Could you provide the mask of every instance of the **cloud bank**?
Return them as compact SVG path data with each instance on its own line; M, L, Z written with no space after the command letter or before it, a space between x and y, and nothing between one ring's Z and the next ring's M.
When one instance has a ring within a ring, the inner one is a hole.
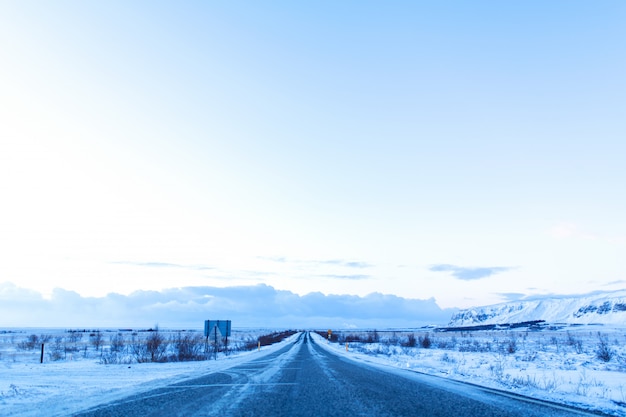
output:
M231 319L234 327L299 328L342 328L351 327L374 328L414 327L430 324L446 324L456 309L441 309L432 298L426 300L410 299L377 293L373 293L363 297L348 295L326 295L316 292L301 296L289 291L278 290L265 284L235 287L194 287L172 288L159 291L137 291L127 295L112 293L102 297L83 297L75 292L56 288L49 299L34 291L18 287L11 283L0 284L0 325L10 327L131 327L160 325L165 328L201 328L205 319Z
M438 272L451 272L453 277L463 280L476 280L488 277L495 274L513 269L510 267L463 267L446 264L440 264L438 265L434 265L428 269L431 271Z

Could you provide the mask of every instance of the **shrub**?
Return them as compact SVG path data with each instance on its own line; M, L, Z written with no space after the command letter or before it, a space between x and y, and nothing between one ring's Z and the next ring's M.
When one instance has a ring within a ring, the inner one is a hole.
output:
M78 331L74 331L70 330L69 332L69 336L68 338L70 343L77 343L82 340L83 337L83 333Z
M581 339L575 338L568 330L567 335L567 344L572 347L573 347L575 352L579 354L583 353L583 343Z
M100 349L104 343L104 339L102 334L99 330L90 334L90 342L96 351Z
M51 360L53 361L57 361L63 359L65 355L64 349L63 338L61 337L56 337L54 342L51 347L50 351L48 355Z
M22 342L18 343L18 349L25 350L32 350L36 347L35 346L39 344L39 338L36 334L32 334L27 337L27 339Z
M386 343L389 345L393 345L395 346L399 344L399 338L396 332L393 332L391 337L389 338L388 339Z
M432 341L428 333L427 333L422 337L421 335L419 338L419 343L423 349L424 348L427 349L431 347L432 345Z
M372 332L368 332L368 337L367 335L366 343L378 343L380 340L379 334L376 329Z
M100 363L105 365L110 364L129 364L133 362L133 357L118 351L113 351L110 349L105 349L100 356Z
M346 334L348 335L341 334L341 337L338 337L338 342L340 343L349 342L347 343L359 342L363 342L366 340L357 334ZM325 334L320 333L321 336L322 334L322 337L327 337L323 335Z
M404 343L403 344L404 347L408 347L412 348L416 346L417 344L417 340L414 334L412 333L407 336L407 341Z
M158 329L150 333L145 342L147 351L150 356L150 362L163 362L166 356L167 346L167 341L165 337L159 333Z
M110 348L111 352L124 352L126 347L126 342L122 334L118 333L110 338Z
M205 359L205 355L203 353L203 339L201 335L197 333L191 334L188 333L183 335L182 332L178 332L172 339L172 344L176 353L176 360L181 361L188 361Z
M265 346L273 344L281 341L297 332L293 330L287 330L289 331L275 332L267 335L263 335L258 338L261 346Z
M138 363L151 362L163 362L167 360L167 353L168 343L165 337L157 330L150 330L150 334L143 340L133 337L131 344L131 354Z
M599 333L598 334L599 342L596 349L595 353L597 358L605 362L609 362L614 356L614 352L609 346L607 338Z
M135 361L139 363L148 362L149 359L145 343L137 336L133 336L130 345L130 354L134 357Z
M507 353L512 354L516 352L517 350L517 343L515 339L510 339L507 344L506 349Z

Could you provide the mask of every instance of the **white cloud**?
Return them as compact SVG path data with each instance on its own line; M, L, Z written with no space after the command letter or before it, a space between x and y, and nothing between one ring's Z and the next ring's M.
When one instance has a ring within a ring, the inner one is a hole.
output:
M514 268L508 267L464 267L446 264L440 264L429 267L430 271L437 272L449 272L456 278L463 280L476 280L488 277L498 273L509 271Z
M579 225L571 223L558 223L552 227L549 231L550 236L557 239L576 239L592 241L600 241L615 244L622 244L626 243L626 237L619 235L611 235L607 233L603 233L594 231L590 231L582 228Z
M172 288L160 291L137 291L127 295L111 293L103 297L82 297L78 293L55 288L50 299L45 299L38 293L20 288L10 283L0 285L0 324L7 326L123 327L132 326L149 326L157 323L164 327L199 327L205 319L231 319L237 327L336 327L348 323L364 327L404 327L447 322L453 311L441 309L433 299L424 300L408 299L392 295L373 293L364 297L349 295L325 295L318 292L301 296L289 291L283 291L264 285L219 288L215 287L194 287Z

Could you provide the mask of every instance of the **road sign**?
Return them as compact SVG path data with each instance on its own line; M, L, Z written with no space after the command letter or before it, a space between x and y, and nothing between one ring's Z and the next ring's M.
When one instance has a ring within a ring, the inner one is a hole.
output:
M227 337L231 335L231 320L205 320L204 335L206 337L210 336L213 331L217 328L217 329L223 337Z

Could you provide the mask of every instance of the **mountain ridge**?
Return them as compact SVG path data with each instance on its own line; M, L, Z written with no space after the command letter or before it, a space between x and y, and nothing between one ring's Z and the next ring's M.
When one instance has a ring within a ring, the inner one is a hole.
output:
M626 289L612 292L598 292L577 296L555 296L537 297L485 306L465 309L453 314L448 325L452 327L458 327L478 325L514 323L537 321L544 321L550 323L626 325Z

